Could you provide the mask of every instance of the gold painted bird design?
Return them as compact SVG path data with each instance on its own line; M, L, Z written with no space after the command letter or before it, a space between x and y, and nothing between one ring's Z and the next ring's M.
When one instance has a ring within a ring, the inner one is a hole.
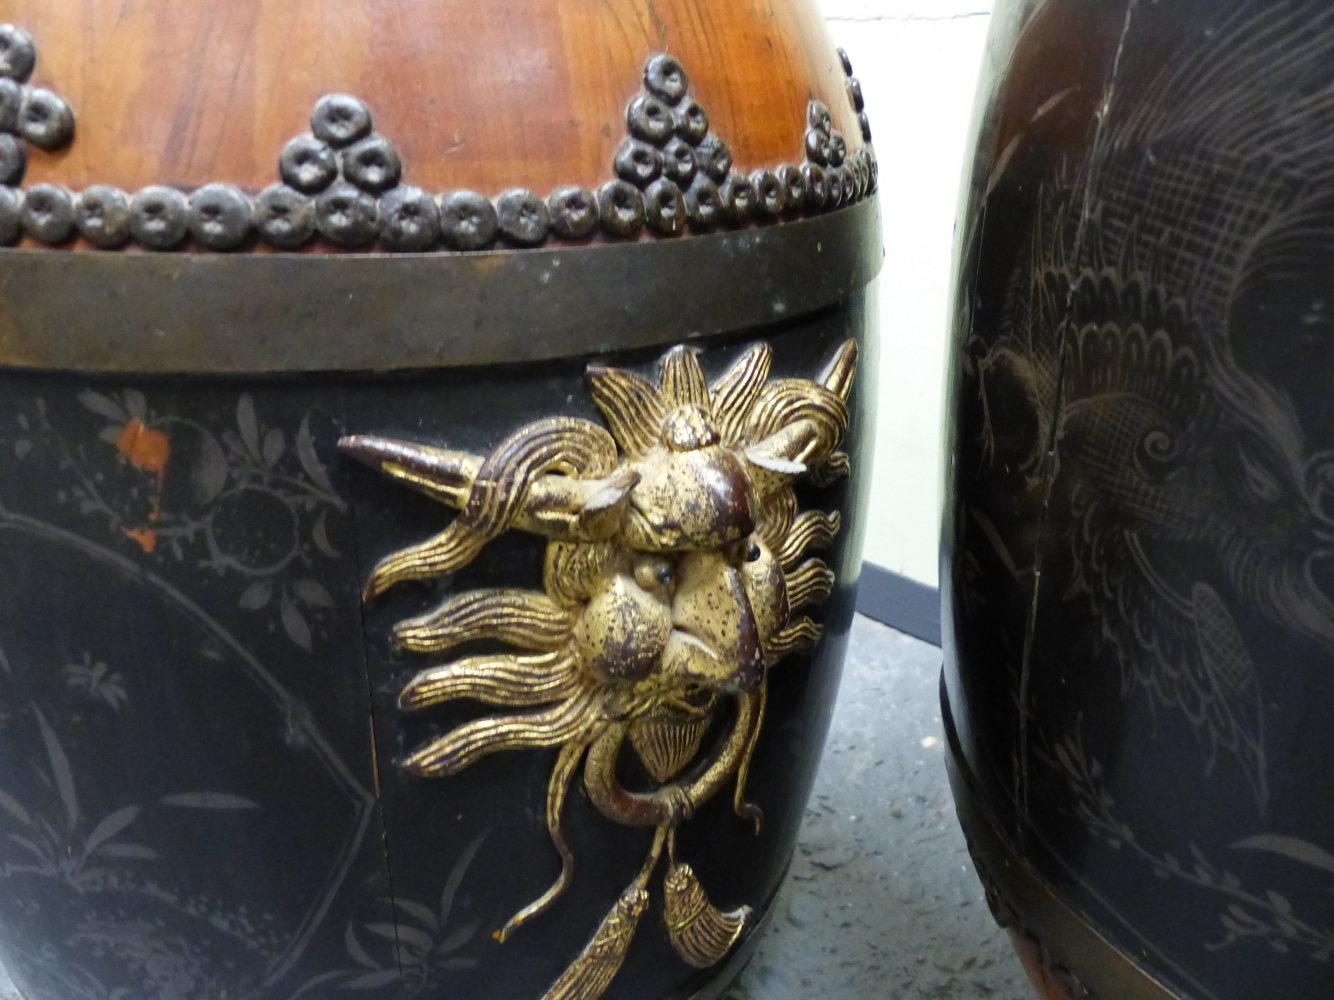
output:
M675 831L704 803L734 782L734 811L760 828L761 811L746 800L747 775L764 718L769 671L784 658L817 642L820 626L796 612L829 596L835 577L824 562L805 553L830 545L840 526L838 512L799 511L794 484L803 479L824 486L848 471L848 457L838 449L849 423L847 400L856 368L857 344L845 342L816 379L770 378L772 350L765 343L752 346L710 387L692 350L678 346L662 357L657 385L630 371L592 366L586 382L607 425L556 416L524 425L484 456L376 437L352 436L339 443L345 453L460 511L444 532L382 560L366 584L367 601L398 583L453 574L474 559L489 540L512 528L547 537L543 591L491 589L468 591L394 628L393 641L405 650L436 655L473 640L498 640L516 652L460 658L421 670L399 696L403 711L424 711L456 699L472 699L507 711L468 722L412 753L402 765L420 777L449 777L497 750L559 748L547 796L546 822L563 867L557 881L495 934L500 941L549 909L571 884L575 858L562 829L563 805L581 762L588 799L614 823L656 830L646 862L580 953L545 994L544 1000L597 1000L619 969L649 899L650 882L665 852L664 910L671 944L683 961L702 969L721 961L746 930L750 907L724 912L712 905L691 867L677 859ZM648 788L625 788L616 767L628 745L653 781Z

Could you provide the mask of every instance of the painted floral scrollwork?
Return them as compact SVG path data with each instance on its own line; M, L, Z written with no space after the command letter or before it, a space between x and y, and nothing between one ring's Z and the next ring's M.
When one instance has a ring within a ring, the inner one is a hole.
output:
M319 579L318 562L343 557L331 540L330 519L347 511L316 451L309 412L294 429L265 424L251 394L238 396L232 426L220 431L195 419L155 408L145 393L132 388L116 392L82 391L77 398L83 409L107 421L94 443L71 444L52 424L40 399L21 415L13 452L19 461L49 451L69 472L70 487L56 496L86 517L101 521L110 533L131 541L147 556L173 559L236 581L238 606L243 611L265 616L295 645L309 653L335 601Z

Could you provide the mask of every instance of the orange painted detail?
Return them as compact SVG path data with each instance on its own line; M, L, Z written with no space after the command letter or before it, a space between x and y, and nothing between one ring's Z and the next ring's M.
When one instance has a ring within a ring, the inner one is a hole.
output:
M145 529L140 530L128 529L122 529L125 535L139 544L146 553L152 553L157 545L156 531Z
M138 418L130 420L117 438L117 448L135 467L162 476L170 454L170 441L165 433L147 428Z

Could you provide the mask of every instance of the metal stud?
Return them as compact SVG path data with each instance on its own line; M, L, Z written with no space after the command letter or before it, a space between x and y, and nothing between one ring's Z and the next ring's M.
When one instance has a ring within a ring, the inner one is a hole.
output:
M849 196L848 185L848 180L841 167L828 167L825 172L828 195L826 203L826 209L831 210L840 207L847 202Z
M4 77L0 77L0 130L11 133L17 133L19 127L20 115L24 98L24 88L14 81Z
M457 250L478 250L488 245L495 239L498 232L498 221L496 209L489 199L477 192L469 190L454 190L443 193L439 199L442 238L447 245Z
M254 210L255 224L261 238L275 248L287 250L296 249L313 237L316 230L316 215L314 201L296 190L283 184L275 184L263 190L255 199Z
M94 185L81 192L75 199L75 218L80 235L91 244L101 249L116 249L128 242L131 234L130 218L131 214L129 197L122 191L114 187L105 185Z
M704 230L711 228L720 221L722 206L720 195L716 184L704 174L700 173L695 178L689 189L685 193L686 209L690 225L693 229Z
M686 94L689 86L688 76L680 62L674 57L665 53L659 53L650 57L646 63L644 73L644 82L649 91L662 100L674 105Z
M863 141L868 143L872 141L871 127L867 113L863 111L858 114L858 120Z
M809 161L823 167L829 165L832 148L829 134L819 129L811 128L805 134L805 152Z
M831 132L833 128L832 118L828 108L821 100L813 99L808 103L807 121L808 127L827 133Z
M853 72L851 61L846 51L840 47L837 51L843 71L846 76L851 76Z
M19 130L27 141L43 150L54 151L68 144L73 137L75 125L73 112L65 101L51 91L41 88L31 88L26 91L19 117Z
M279 163L281 177L290 187L307 194L315 194L327 188L338 176L338 163L337 156L329 145L308 132L291 140L283 147Z
M401 179L402 167L400 157L392 143L378 135L371 135L344 150L341 155L344 178L370 194L378 194L393 188Z
M632 135L641 140L660 146L672 135L675 128L675 118L671 109L662 101L652 96L641 93L631 100L627 107L625 115L627 127Z
M605 183L598 191L599 214L602 226L611 235L621 237L635 236L641 231L645 223L645 209L643 197L637 188L622 180L613 180Z
M841 172L843 183L843 204L854 204L859 198L859 178L849 159L842 167L838 168Z
M340 180L325 191L315 201L316 226L321 234L332 242L345 247L361 246L371 241L377 235L377 207L375 198L350 183Z
M23 229L31 237L41 242L52 245L64 243L72 237L75 231L75 218L73 198L66 188L49 184L37 184L27 190L21 213Z
M634 138L626 137L618 146L613 162L614 170L618 177L643 189L662 174L662 154L658 149L646 142Z
M828 193L827 182L824 171L819 165L808 162L799 167L806 186L806 207L813 211L819 211L824 208L827 201Z
M857 174L858 186L858 197L862 198L870 193L870 171L868 163L862 154L864 151L859 151L852 159L853 168Z
M26 150L23 144L11 135L0 133L0 184L16 186L21 182L26 170L27 160Z
M192 194L189 200L189 228L194 239L204 246L217 251L233 250L242 245L251 234L253 219L250 201L238 188L228 184L214 183L200 188Z
M843 182L840 168L831 167L824 172L826 196L824 206L831 209L837 207L843 202Z
M184 195L174 189L163 186L156 185L143 188L132 198L130 220L131 232L138 243L148 249L163 251L175 248L184 240L188 232L188 202Z
M662 153L663 175L669 180L683 188L688 187L696 172L696 165L693 151L690 145L679 137L673 137L664 148Z
M724 215L732 221L738 223L746 220L756 208L756 192L749 178L737 171L732 171L719 189L719 193Z
M828 161L831 166L841 166L846 156L847 148L845 139L839 131L835 130L829 135L829 152Z
M374 121L367 105L359 99L346 94L330 94L319 99L310 118L312 131L316 137L337 148L349 145L370 134Z
M36 48L30 35L24 30L12 24L0 24L0 76L22 83L27 81L35 67L36 59Z
M793 210L800 210L805 206L807 193L807 182L801 170L792 164L783 164L777 169L776 173L786 189L787 199L787 208Z
M732 168L732 156L726 143L711 132L701 142L695 150L695 161L698 169L704 172L717 183L723 183L727 178Z
M550 215L545 201L527 189L514 188L503 192L496 200L496 210L500 232L510 241L523 246L536 246L544 240L550 227Z
M386 193L380 200L379 213L380 241L387 249L400 252L421 252L433 248L440 236L440 212L433 198L422 189L414 186L399 186Z
M678 186L665 178L660 178L648 187L643 196L646 223L653 232L663 236L675 236L682 232L685 226L687 215L687 208L682 194Z
M845 82L845 86L851 103L855 111L860 112L864 110L865 105L860 83L855 77L849 77Z
M0 187L0 244L11 245L19 239L22 231L22 208L24 200L23 192L14 188Z
M703 141L708 132L709 124L706 112L698 102L692 99L688 99L674 110L675 134L692 145L696 145Z
M599 219L599 209L596 195L588 189L574 186L568 186L555 189L548 197L548 207L553 232L564 239L584 239L596 229Z
M785 186L774 172L761 168L753 171L749 178L756 195L756 208L759 213L774 216L781 214L787 208L787 194Z

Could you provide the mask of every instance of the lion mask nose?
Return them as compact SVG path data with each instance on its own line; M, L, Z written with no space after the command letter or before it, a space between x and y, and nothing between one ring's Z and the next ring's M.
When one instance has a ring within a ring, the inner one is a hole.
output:
M721 553L694 552L683 557L678 565L679 582L671 604L672 628L664 653L662 672L714 690L735 694L753 688L764 675L765 663L759 627L738 569Z

